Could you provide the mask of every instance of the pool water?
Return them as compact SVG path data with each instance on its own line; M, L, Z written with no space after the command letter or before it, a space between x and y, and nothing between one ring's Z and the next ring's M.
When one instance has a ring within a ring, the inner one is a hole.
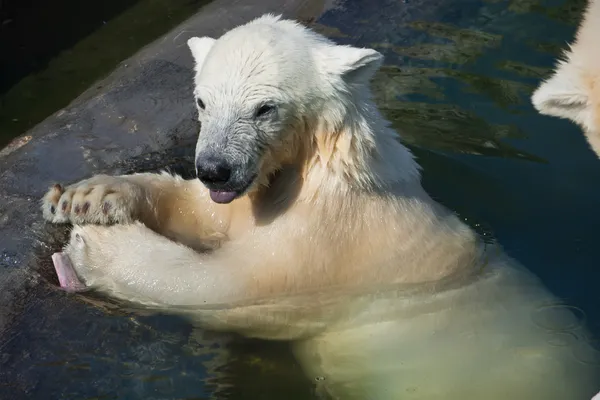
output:
M65 106L74 98L113 70L120 62L133 54L149 42L163 35L189 17L210 0L106 0L99 2L83 2L76 0L62 0L49 2L42 0L5 0L0 3L0 53L7 55L0 64L0 147L4 146L14 137L33 127L54 112Z
M443 0L437 1L347 0L315 21L315 27L329 33L336 41L374 47L385 54L387 64L375 81L377 101L413 150L424 170L424 184L433 197L455 211L484 236L498 240L507 252L540 277L552 292L578 309L595 336L600 337L600 304L596 297L600 273L596 266L600 195L600 162L587 146L579 129L567 121L537 115L528 98L541 78L547 76L562 46L572 38L584 2L580 0L562 1L503 1ZM12 399L274 399L318 399L318 385L304 377L285 343L268 343L201 331L175 316L128 314L112 308L109 303L93 304L77 296L63 294L45 283L31 292L24 315L0 343L0 398Z

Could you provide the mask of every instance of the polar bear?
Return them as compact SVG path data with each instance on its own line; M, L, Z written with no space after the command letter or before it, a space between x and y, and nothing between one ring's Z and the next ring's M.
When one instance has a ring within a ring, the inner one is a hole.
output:
M369 82L382 63L382 55L374 50L336 44L296 22L272 15L265 15L226 32L221 38L191 38L188 43L195 62L195 95L201 127L196 148L197 179L187 180L165 173L142 173L123 176L97 176L66 187L57 184L49 189L42 202L43 216L50 222L75 224L64 253L56 257L58 273L67 289L79 290L82 285L134 304L184 314L211 329L235 331L251 337L293 341L296 355L307 372L331 398L360 399L562 400L591 398L600 385L600 378L588 334L575 310L560 303L538 280L495 247L487 245L453 213L434 201L422 188L418 163L374 105Z
M575 41L565 53L565 59L560 61L555 71L551 77L541 83L532 95L532 102L535 108L542 114L568 119L576 123L583 128L587 140L592 150L600 157L600 54L598 50L598 39L600 35L600 0L589 0L584 15L577 32Z

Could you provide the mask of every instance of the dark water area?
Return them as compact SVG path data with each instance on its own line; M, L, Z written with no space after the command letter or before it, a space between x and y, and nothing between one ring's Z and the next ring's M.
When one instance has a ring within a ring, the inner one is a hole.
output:
M2 0L0 4L0 52L3 56L0 65L0 147L4 146L15 137L24 133L42 120L66 105L90 86L113 70L120 62L129 57L148 43L164 34L190 16L211 0L110 0L98 2L85 2L73 0L44 1L36 0Z
M91 34L119 14L136 3L136 0L112 1L100 2L92 5L76 1L59 1L51 3L37 0L23 0L19 1L3 1L1 10L2 32L0 39L0 44L3 54L12 56L4 59L1 67L0 82L0 91L3 93L15 84L28 75L39 73L47 67L49 62L61 52L74 46L83 38Z
M600 308L597 287L600 276L597 257L600 193L600 162L587 145L579 128L567 121L539 115L530 104L530 95L542 78L548 76L557 56L574 34L584 2L580 0L565 1L517 0L457 0L428 3L411 0L346 0L313 21L313 26L338 42L373 47L385 54L386 64L374 82L378 104L416 154L423 169L425 187L433 197L461 215L479 234L498 240L506 252L540 277L553 293L578 309L596 338L600 337ZM47 283L32 290L22 314L32 317L18 319L0 342L0 399L318 399L315 383L304 377L285 343L266 343L199 331L177 317L134 315L110 308L110 304L94 303L56 291ZM189 172L192 148L168 154L167 163ZM163 153L148 161L131 160L131 165L158 168L166 161ZM57 230L57 242L46 249L47 255L58 246L64 231Z

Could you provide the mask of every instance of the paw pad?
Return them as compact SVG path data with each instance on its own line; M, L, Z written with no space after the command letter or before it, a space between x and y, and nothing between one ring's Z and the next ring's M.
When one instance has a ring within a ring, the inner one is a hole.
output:
M102 175L68 186L64 186L59 183L53 183L42 199L42 213L45 219L54 223L101 224L110 224L129 221L134 207L133 200L137 195L137 187L132 184L124 184L120 178L112 178Z

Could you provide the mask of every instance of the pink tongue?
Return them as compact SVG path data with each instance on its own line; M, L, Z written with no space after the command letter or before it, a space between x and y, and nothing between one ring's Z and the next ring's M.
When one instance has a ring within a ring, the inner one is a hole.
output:
M237 193L232 191L220 191L210 190L210 196L213 201L217 203L229 203L235 199L237 195Z
M76 292L85 290L86 286L79 279L68 256L60 251L52 255L52 259L58 278L60 286L62 289L68 292Z

